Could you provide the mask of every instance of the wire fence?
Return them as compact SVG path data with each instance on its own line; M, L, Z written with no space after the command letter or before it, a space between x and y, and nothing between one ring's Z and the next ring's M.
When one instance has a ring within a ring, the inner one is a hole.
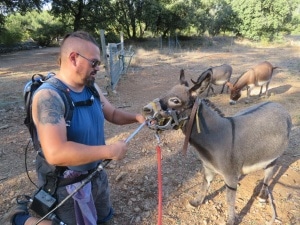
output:
M104 62L105 60L105 67L108 78L108 84L107 89L109 89L114 90L120 79L122 75L127 73L128 68L131 62L132 57L134 56L134 52L131 47L127 50L124 49L124 46L123 35L121 32L120 37L120 43L110 43L106 46L105 41L104 32L102 29L100 33L101 35L101 40Z

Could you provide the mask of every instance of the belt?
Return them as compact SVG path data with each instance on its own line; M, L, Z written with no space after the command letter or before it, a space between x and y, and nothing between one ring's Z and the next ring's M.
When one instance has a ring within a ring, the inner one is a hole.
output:
M81 181L85 179L86 178L96 170L97 170L97 167L96 167L92 169L87 171L87 173L83 174L80 175L76 177L68 178L59 177L58 180L58 184L57 182L58 187L61 187L76 183Z

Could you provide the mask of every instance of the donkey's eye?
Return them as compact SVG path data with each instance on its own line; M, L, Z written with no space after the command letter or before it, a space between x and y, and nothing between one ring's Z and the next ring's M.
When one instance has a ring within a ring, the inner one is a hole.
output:
M175 97L176 98L170 98L168 102L169 106L173 107L171 106L177 106L181 104L181 103L180 99L179 99Z

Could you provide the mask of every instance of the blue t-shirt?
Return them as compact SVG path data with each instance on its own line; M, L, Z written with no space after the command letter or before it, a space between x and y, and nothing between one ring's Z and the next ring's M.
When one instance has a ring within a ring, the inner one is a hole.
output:
M92 106L75 106L74 109L72 118L69 126L67 126L67 140L87 145L94 146L101 145L105 145L104 124L104 116L100 99L94 96L94 100ZM91 98L93 92L87 87L85 87L82 92L75 92L71 90L69 91L71 98L74 102L85 101ZM91 163L79 166L71 166L68 168L77 171L84 171L88 170L93 169L97 166L100 161L96 161ZM56 90L51 84L45 83L39 88L45 89L49 89Z

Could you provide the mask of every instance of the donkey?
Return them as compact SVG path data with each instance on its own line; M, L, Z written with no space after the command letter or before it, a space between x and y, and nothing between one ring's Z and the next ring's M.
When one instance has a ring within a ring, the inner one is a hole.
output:
M166 94L143 107L142 111L146 118L150 121L148 125L149 128L159 131L174 129L181 129L185 135L185 139L193 146L199 155L203 165L204 175L204 180L201 186L201 194L190 201L191 206L198 206L204 201L208 188L216 173L223 177L226 187L228 211L227 225L232 225L236 222L235 209L235 204L236 192L239 179L242 175L259 170L264 169L265 173L262 187L258 195L260 199L267 200L268 196L268 186L275 172L276 161L283 153L288 145L292 125L290 115L280 104L272 102L264 102L250 107L239 112L231 117L226 117L209 100L200 99L199 95L206 90L211 78L209 72L206 77L199 78L196 84L189 89L183 70L181 70L180 77L180 84L173 87Z
M211 84L216 85L223 85L222 89L220 93L221 94L223 93L225 85L229 82L232 74L232 68L231 66L227 64L223 64L223 65L212 67L211 67L206 70L200 75L198 79L201 79L201 77L206 76L208 72L209 73L211 74L211 80L208 87L206 97L208 97L210 89L212 90L213 94L215 94L214 89ZM190 80L195 84L198 83L192 80ZM227 87L227 94L228 92L228 85Z
M272 78L274 68L275 69L279 67L273 67L271 63L264 61L241 75L236 81L233 85L229 82L226 83L230 90L230 105L235 104L237 100L241 97L241 91L245 86L247 89L247 99L246 103L248 103L250 97L251 91L255 86L259 86L261 87L259 95L260 96L262 95L262 91L264 84L266 87L265 96L269 95L268 94L268 90L269 84Z

